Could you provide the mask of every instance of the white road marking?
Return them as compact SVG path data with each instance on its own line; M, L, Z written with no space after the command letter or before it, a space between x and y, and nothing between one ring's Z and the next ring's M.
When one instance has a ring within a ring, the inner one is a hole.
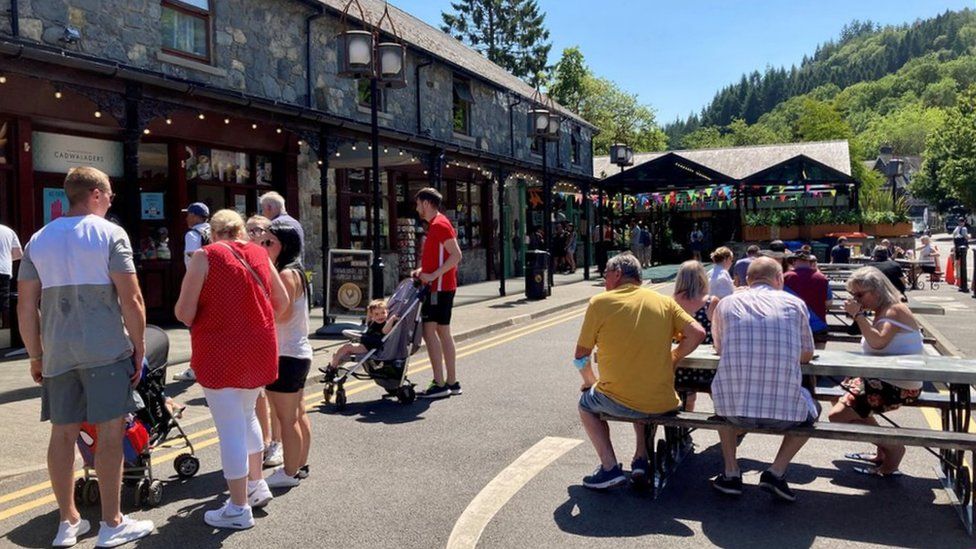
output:
M580 444L583 440L552 437L546 437L530 448L488 483L466 508L454 526L447 544L447 549L471 549L476 546L485 528L501 508L526 484L546 467L570 450Z

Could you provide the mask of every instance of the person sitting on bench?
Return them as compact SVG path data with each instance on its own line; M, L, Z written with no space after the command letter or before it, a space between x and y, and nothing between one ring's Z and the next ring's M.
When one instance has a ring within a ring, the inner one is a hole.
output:
M724 462L725 470L712 481L713 488L723 493L737 496L742 494L742 477L736 458L737 438L743 429L787 430L797 426L811 424L817 420L818 410L810 393L802 386L800 364L813 359L814 343L806 306L801 299L784 291L784 276L780 264L773 259L764 257L754 260L747 272L749 290L738 292L720 301L713 316L712 335L720 360L711 388L716 413L732 425L718 429ZM786 467L808 438L786 434L772 465L760 477L760 488L786 501L793 501L797 498L785 480Z
M605 292L592 298L587 309L576 348L574 364L584 378L578 407L582 423L601 461L593 474L583 478L583 485L592 489L606 489L627 481L614 453L607 423L600 414L631 420L639 420L678 409L680 402L674 388L675 380L674 365L697 347L705 337L705 330L670 297L641 286L642 267L638 259L628 251L609 259L605 274ZM650 471L643 423L634 422L637 441L632 467L631 479L639 485L647 481ZM599 379L595 376L589 358L594 347L598 347ZM672 351L672 337L683 336L680 344Z

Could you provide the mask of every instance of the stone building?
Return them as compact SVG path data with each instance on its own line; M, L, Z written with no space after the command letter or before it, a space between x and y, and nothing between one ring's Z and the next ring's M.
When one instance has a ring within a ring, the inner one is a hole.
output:
M371 222L369 81L339 78L336 34L380 20L384 2L362 0L363 13L338 0L20 0L0 12L0 219L26 237L67 207L59 185L72 165L93 164L111 175L119 196L114 209L138 251L140 276L153 317L168 318L183 274L182 237L186 227L179 210L194 200L252 215L259 195L274 188L285 196L289 212L301 220L307 235L305 259L319 298L323 289L322 254L328 249L369 249L374 229ZM542 174L542 149L527 136L527 111L533 104L534 89L454 39L392 6L379 35L389 39L394 31L406 45L406 88L381 90L378 96L382 195L380 233L388 292L416 261L416 246L422 233L413 210L411 195L424 186L437 186L445 196L444 212L456 223L465 259L459 276L467 283L515 273L520 264L521 239L528 227L543 223L537 198ZM556 203L578 217L581 192L592 180L592 126L558 105L563 117L561 140L546 146L549 181L567 191Z

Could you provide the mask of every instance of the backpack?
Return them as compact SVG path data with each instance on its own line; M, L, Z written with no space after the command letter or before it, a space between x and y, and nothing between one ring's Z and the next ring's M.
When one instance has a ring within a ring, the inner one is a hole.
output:
M646 229L642 229L639 236L639 242L641 245L646 247L651 245L651 237L649 233Z
M211 231L209 226L202 229L190 229L194 232L198 234L201 238L201 247L211 244Z

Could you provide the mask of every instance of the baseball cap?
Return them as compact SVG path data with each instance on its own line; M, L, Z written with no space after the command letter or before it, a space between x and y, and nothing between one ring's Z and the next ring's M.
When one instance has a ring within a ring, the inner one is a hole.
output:
M205 218L209 218L210 214L209 209L205 203L199 202L192 203L186 208L181 211L184 213L189 213L197 215Z

